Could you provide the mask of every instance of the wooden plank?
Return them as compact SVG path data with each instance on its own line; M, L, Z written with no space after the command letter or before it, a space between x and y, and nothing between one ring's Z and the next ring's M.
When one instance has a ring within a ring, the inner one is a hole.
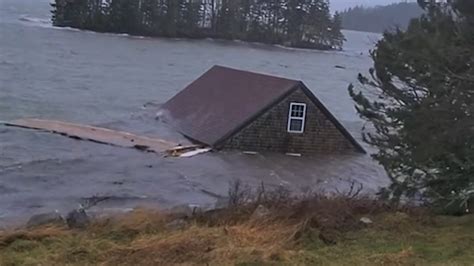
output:
M130 148L134 148L145 151L160 153L175 149L180 146L175 143L160 139L142 136L126 132L91 126L70 123L50 120L34 119L22 119L9 122L2 122L5 126L18 127L46 131L74 138L92 141L104 144Z

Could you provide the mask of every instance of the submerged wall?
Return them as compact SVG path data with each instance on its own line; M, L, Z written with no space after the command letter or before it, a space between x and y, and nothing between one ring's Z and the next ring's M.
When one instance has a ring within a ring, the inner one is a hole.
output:
M222 148L227 149L238 149L252 151L270 151L288 153L300 153L305 154L316 153L339 152L355 150L354 146L311 100L302 89L298 89L257 119L230 138L224 143ZM305 128L303 133L299 134L287 132L288 114L291 102L307 103Z

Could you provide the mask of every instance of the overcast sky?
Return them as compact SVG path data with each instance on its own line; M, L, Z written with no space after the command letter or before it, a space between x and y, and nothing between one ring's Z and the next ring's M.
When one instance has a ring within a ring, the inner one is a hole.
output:
M352 7L358 5L370 6L383 5L400 2L406 2L407 0L329 0L331 5L331 9L334 11L341 11L347 8ZM408 0L410 2L416 0Z

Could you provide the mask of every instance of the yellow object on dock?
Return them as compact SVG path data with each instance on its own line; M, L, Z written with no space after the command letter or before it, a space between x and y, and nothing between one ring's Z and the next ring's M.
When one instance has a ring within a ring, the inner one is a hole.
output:
M158 153L165 152L171 152L179 148L179 145L162 139L140 136L130 133L103 128L57 121L37 119L21 119L10 122L0 122L7 126L16 127L47 131L73 138L91 141L99 143L123 147L134 148L145 151Z

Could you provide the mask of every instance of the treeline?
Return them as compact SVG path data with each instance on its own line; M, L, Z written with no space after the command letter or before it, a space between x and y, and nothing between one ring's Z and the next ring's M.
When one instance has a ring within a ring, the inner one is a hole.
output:
M382 195L396 202L415 202L436 208L440 211L458 215L470 213L474 210L474 22L474 0L453 0L449 1L429 0L418 0L419 5L425 10L425 14L411 21L406 31L386 31L371 54L374 64L367 77L359 74L359 86L350 86L349 91L356 104L357 112L369 123L363 139L377 148L373 158L383 166L392 182L390 186L382 191Z
M383 32L387 30L391 30L397 27L402 29L406 29L411 19L420 17L424 12L417 3L410 3L402 2L404 3L391 4L391 5L368 8L360 6L348 9L341 13L342 19L342 27L345 29L372 32Z
M52 19L53 25L63 27L71 27L101 32L127 33L133 35L172 37L235 39L296 47L320 49L341 49L345 38L341 32L341 17L337 14L332 16L329 10L329 0L56 0L52 5Z

